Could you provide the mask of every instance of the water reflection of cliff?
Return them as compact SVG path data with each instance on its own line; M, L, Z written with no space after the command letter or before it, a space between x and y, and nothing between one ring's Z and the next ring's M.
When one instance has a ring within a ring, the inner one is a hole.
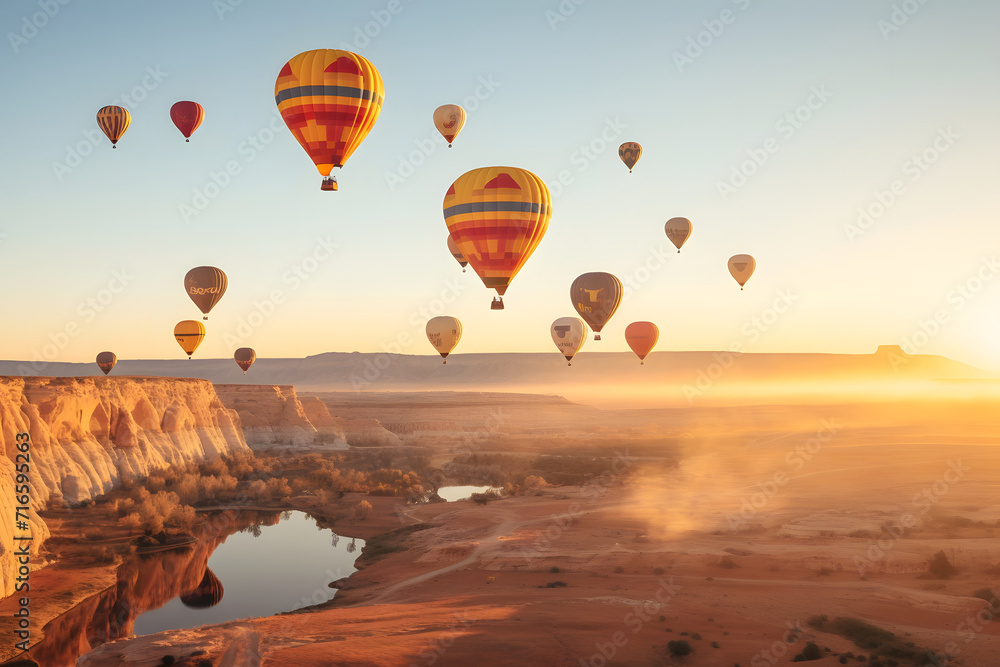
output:
M246 511L216 513L202 529L195 544L179 550L130 557L118 568L116 584L85 600L72 609L49 622L43 629L44 638L30 650L29 655L41 665L55 667L75 665L79 656L104 643L133 634L135 621L140 614L163 606L178 596L187 607L200 609L212 606L221 600L224 586L207 566L210 556L229 535L240 530L259 530L259 525L274 525L280 520L281 514Z

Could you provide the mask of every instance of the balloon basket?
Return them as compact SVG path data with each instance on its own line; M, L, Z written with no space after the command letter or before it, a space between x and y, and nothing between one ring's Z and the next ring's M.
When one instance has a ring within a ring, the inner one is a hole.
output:
M504 310L504 304L501 298L497 297L492 301L491 306L491 310Z
M332 177L324 178L321 185L321 191L338 191L338 185L336 179Z
M595 334L594 340L596 341L600 341L601 339L601 338L600 334Z

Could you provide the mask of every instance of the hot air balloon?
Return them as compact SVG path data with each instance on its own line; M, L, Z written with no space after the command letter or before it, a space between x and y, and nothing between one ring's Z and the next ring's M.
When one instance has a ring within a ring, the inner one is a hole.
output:
M458 247L453 238L449 234L447 241L448 248L453 256L463 269L463 273L465 273L465 267L467 266L468 262Z
M566 359L570 367L571 361L580 349L585 341L587 333L587 327L583 320L573 317L564 317L554 320L549 331L556 346Z
M208 320L207 315L223 296L227 288L228 282L226 274L218 268L207 266L192 268L186 275L184 281L185 291L198 308L205 314L203 319Z
M131 116L127 109L117 106L105 106L100 109L97 114L97 121L99 126L104 133L111 141L115 149L116 144L127 130L131 121Z
M288 128L315 164L320 174L324 177L321 189L332 192L338 189L336 179L330 176L331 169L342 167L371 130L380 113L384 98L384 88L381 75L368 59L351 52L332 49L318 49L301 53L287 62L279 73L275 85L275 101Z
M673 243L680 253L681 248L689 237L692 231L692 224L687 218L679 217L669 219L665 225L665 233L669 240Z
M644 321L630 323L625 331L625 338L629 346L638 357L639 357L642 366L645 358L657 343L659 332L655 324Z
M186 607L197 609L205 609L214 606L220 602L224 594L224 590L223 586L218 578L211 570L206 567L205 573L201 582L196 588L180 596L181 601Z
M642 153L642 149L641 145L635 142L625 142L619 146L619 155L624 164L629 168L631 174L633 168L640 158Z
M105 351L98 354L96 358L96 362L99 367L104 373L107 376L117 363L117 358L115 354L109 351Z
M488 289L495 289L501 297L494 297L492 309L503 309L502 297L513 279L526 262L544 235L551 217L551 197L547 187L538 176L526 170L513 167L484 167L464 173L450 186L445 196L443 206L444 217L450 234L463 256L467 259Z
M744 285L750 278L755 271L756 263L755 259L751 256L746 254L740 254L731 257L728 263L729 270L734 279L738 282L742 290Z
M451 147L453 141L458 135L464 126L466 118L466 112L460 105L449 104L438 107L434 112L433 117L433 121L437 129L448 142L448 147Z
M186 320L178 323L174 329L174 336L180 346L191 359L191 356L201 343L206 333L206 329L200 321L192 320Z
M204 120L204 109L200 104L190 101L180 101L171 106L170 112L170 116L174 124L186 139L188 143L191 136Z
M234 359L237 364L243 371L245 376L246 373L256 360L256 352L251 348L244 347L236 350L234 354Z
M621 281L612 274L600 272L585 273L573 281L570 291L570 298L576 310L595 333L594 340L601 340L600 333L603 327L613 315L619 306L623 295L623 287Z
M457 346L462 334L462 324L457 318L446 316L437 316L429 320L426 325L426 333L429 340L432 345L444 359L445 365L447 356Z

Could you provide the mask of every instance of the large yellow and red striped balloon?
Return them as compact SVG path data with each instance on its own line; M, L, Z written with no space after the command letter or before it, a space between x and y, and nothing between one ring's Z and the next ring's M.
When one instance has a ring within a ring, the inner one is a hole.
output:
M131 123L131 116L127 109L119 106L105 106L100 109L97 114L97 121L100 128L113 144L113 148L116 148L117 141L121 139Z
M336 180L330 177L331 169L343 166L372 128L380 113L384 98L383 78L369 60L352 52L333 49L318 49L301 53L287 62L279 73L275 85L275 100L283 119L291 132L313 161L324 180L322 190L337 190Z
M550 192L542 180L530 171L514 167L484 167L464 173L448 189L443 202L443 213L451 237L462 254L489 289L494 289L502 296L512 280L524 265L546 232L552 212ZM502 298L494 301L494 309L503 309Z

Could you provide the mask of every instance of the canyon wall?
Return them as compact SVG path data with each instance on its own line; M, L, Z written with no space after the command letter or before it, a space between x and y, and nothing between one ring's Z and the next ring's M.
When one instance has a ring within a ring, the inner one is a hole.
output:
M315 406L316 401L305 401L310 405L308 410L298 398L294 387L287 385L256 385L216 384L215 388L222 402L239 414L247 443L254 451L280 446L305 447L319 446L346 447L343 431L322 404Z
M175 465L212 458L247 447L237 412L224 406L210 381L181 378L110 377L53 378L43 377L0 377L0 424L5 456L0 465L0 596L13 592L15 563L12 551L14 532L16 433L30 432L30 496L33 563L38 564L38 551L48 533L43 521L34 513L54 498L76 504L106 493L123 482L145 478L150 473Z

